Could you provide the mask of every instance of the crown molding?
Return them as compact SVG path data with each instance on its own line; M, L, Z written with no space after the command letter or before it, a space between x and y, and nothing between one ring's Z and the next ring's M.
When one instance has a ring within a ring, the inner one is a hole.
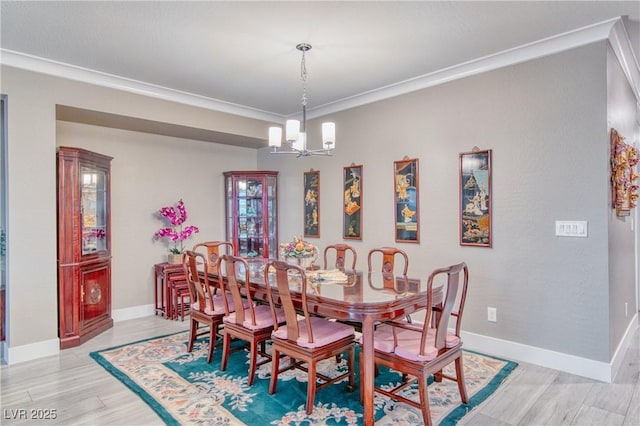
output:
M282 121L284 117L280 115L186 92L168 88L144 82L51 60L6 49L0 49L0 64L39 73L123 91L221 112L266 121Z
M603 40L609 40L638 99L640 99L640 72L637 59L634 55L629 38L621 18L618 17L611 19L500 52L377 89L362 93L330 103L310 108L307 112L310 119L394 97L462 78L539 58ZM278 123L283 122L286 117L272 113L143 82L17 52L0 48L0 64L129 92L198 107L255 119Z
M473 60L364 93L312 108L307 111L309 117L314 118L342 110L355 107L408 93L489 71L558 53L592 43L608 39L614 26L621 26L624 32L624 26L621 18L618 17L543 39Z
M638 102L640 102L640 66L637 58L634 53L628 33L623 22L620 18L612 28L609 38L609 43L616 56Z

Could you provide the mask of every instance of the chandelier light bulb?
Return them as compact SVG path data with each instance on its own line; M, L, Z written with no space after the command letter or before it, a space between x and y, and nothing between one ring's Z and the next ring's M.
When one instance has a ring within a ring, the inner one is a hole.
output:
M269 146L272 147L279 147L281 146L282 134L282 129L279 127L270 127L269 130Z
M323 145L327 149L331 149L335 148L335 123L331 122L322 123L322 137Z
M298 120L287 120L286 123L286 139L287 141L292 143L298 140L300 132L300 121Z

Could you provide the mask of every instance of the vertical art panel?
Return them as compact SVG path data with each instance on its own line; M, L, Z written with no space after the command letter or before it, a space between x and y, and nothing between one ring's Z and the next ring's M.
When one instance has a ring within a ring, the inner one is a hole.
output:
M343 238L347 239L362 240L362 203L363 199L362 190L362 165L353 165L344 167L343 174L343 192L344 196L343 217Z
M419 243L419 190L418 159L410 159L406 157L404 159L394 162L394 199L395 221L395 238L396 242L408 242Z
M320 237L320 172L312 169L304 174L304 237Z
M460 188L459 192L460 206L460 245L487 247L492 247L492 227L491 150L480 150L475 147L472 152L463 153L459 154L460 168Z

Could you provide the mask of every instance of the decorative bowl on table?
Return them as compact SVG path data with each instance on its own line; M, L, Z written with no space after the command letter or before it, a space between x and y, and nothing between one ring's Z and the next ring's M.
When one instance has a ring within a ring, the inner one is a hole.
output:
M313 268L318 256L318 251L315 246L299 237L294 237L291 241L280 244L279 249L280 247L279 259L288 263L297 265L305 269L309 269Z

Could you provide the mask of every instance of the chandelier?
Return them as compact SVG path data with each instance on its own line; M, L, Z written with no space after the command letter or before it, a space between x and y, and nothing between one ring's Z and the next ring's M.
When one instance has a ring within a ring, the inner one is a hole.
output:
M272 154L294 154L298 157L304 157L312 155L320 155L331 156L332 152L335 147L335 123L331 122L322 123L322 140L323 148L319 149L307 149L306 116L307 97L306 90L307 73L305 59L305 53L313 47L309 44L305 43L301 43L296 46L296 49L302 52L301 67L301 79L303 83L303 92L301 100L302 106L302 123L298 120L287 120L285 126L286 132L285 136L287 147L282 149L282 127L269 127L269 145L272 149Z

